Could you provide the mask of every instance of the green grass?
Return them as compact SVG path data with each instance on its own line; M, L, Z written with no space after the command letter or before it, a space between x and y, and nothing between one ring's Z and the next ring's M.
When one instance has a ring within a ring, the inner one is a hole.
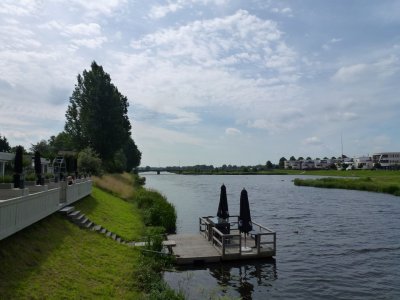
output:
M137 240L144 234L144 226L140 210L136 206L134 203L126 201L110 194L96 187L93 187L91 196L87 197L85 201L81 201L73 205L82 212L92 221L119 235L126 240Z
M162 279L161 272L170 263L157 256L146 257L139 250L118 243L98 233L80 228L58 214L54 214L5 239L0 241L0 299L183 299L182 295L171 290ZM134 240L150 230L144 227L142 214L145 212L137 207L133 177L128 174L106 176L106 184L114 195L94 187L91 195L73 205L86 214L93 221L116 233L127 240ZM121 179L122 184L113 185L114 179ZM129 199L125 200L116 196L121 194ZM148 192L155 197L162 197L152 192ZM144 189L139 193L146 193Z
M94 232L80 229L58 214L49 217L23 230L12 236L0 241L0 299L91 299L95 298L110 299L141 299L141 293L134 285L133 273L138 268L140 253L136 250L125 246Z
M294 180L294 184L300 186L308 186L324 188L331 188L346 189L366 191L374 192L385 193L391 194L396 196L400 196L400 176L378 176L374 178L369 177L351 178L335 178L327 177L329 178L311 179L301 179L297 178Z
M337 170L284 170L290 175L313 175L318 176L351 177L365 177L378 178L376 177L396 178L400 179L400 171L386 170L349 170L347 171Z

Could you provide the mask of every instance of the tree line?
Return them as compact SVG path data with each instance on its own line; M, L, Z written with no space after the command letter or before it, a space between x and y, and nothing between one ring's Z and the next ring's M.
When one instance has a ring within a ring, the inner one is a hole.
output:
M66 119L64 130L56 135L51 136L48 140L42 140L30 146L31 153L39 152L41 156L52 160L57 157L60 151L67 151L77 154L78 160L82 166L95 172L103 170L107 172L116 172L129 171L140 165L141 154L132 137L132 128L128 116L129 103L127 97L120 93L117 87L112 83L110 75L104 71L103 67L93 61L90 70L85 70L77 76L77 82L69 99L69 104L65 115ZM15 152L16 147L11 147L6 137L0 135L0 152ZM24 154L29 152L23 149Z

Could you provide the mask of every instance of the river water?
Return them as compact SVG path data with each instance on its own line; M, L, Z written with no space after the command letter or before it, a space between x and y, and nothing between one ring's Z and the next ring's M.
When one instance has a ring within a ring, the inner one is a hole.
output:
M188 299L218 299L223 296L236 299L394 299L400 299L400 198L395 196L366 192L294 186L292 181L296 176L278 176L248 175L228 176L204 175L194 176L169 174L164 175L142 174L146 179L146 187L156 189L167 197L169 201L175 205L178 215L177 228L178 233L194 233L199 231L198 217L216 214L219 198L220 187L223 182L227 188L229 210L231 215L238 215L240 192L243 187L248 191L252 220L277 231L277 254L274 260L262 260L208 265L194 268L182 268L172 272L165 272L164 278L171 287L184 293Z

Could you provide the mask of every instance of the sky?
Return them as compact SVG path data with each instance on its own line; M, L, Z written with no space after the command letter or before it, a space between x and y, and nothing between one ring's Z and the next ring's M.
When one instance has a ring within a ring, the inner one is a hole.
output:
M132 135L142 154L142 166L229 165L249 165L264 164L269 160L276 164L281 157L323 157L340 156L342 139L344 154L350 157L385 151L400 151L400 1L380 0L325 1L315 0L278 1L258 0L174 0L163 1L143 0L53 0L1 0L0 5L0 135L6 136L11 146L22 145L29 149L31 145L63 131L66 111L77 77L95 61L102 66L122 94L127 96L130 104L128 113L132 126Z

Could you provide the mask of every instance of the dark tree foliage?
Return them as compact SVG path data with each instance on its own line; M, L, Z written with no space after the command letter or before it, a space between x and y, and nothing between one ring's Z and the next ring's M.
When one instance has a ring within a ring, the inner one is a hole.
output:
M291 156L289 160L292 161L296 161L296 158L293 156Z
M281 157L279 161L279 168L283 169L284 167L284 162L288 160L284 157Z
M131 134L131 125L127 116L129 103L126 97L121 94L111 81L110 76L96 62L92 62L90 71L84 70L82 74L77 76L77 83L70 99L70 103L66 113L66 118L65 131L70 137L75 150L81 150L87 147L91 147L96 152L100 155L101 159L111 161L115 153L123 147Z
M42 156L47 158L51 155L52 151L51 147L46 140L42 140L36 144L31 144L31 145L30 151L33 153L39 152Z
M272 165L271 161L268 160L266 164L266 168L268 169L272 169L273 167L273 163Z
M8 142L6 137L4 135L3 138L0 134L0 152L10 152L11 150L11 148Z
M137 147L133 139L130 137L124 147L123 150L126 157L126 171L130 172L133 169L139 166L140 165L141 157L141 153Z

